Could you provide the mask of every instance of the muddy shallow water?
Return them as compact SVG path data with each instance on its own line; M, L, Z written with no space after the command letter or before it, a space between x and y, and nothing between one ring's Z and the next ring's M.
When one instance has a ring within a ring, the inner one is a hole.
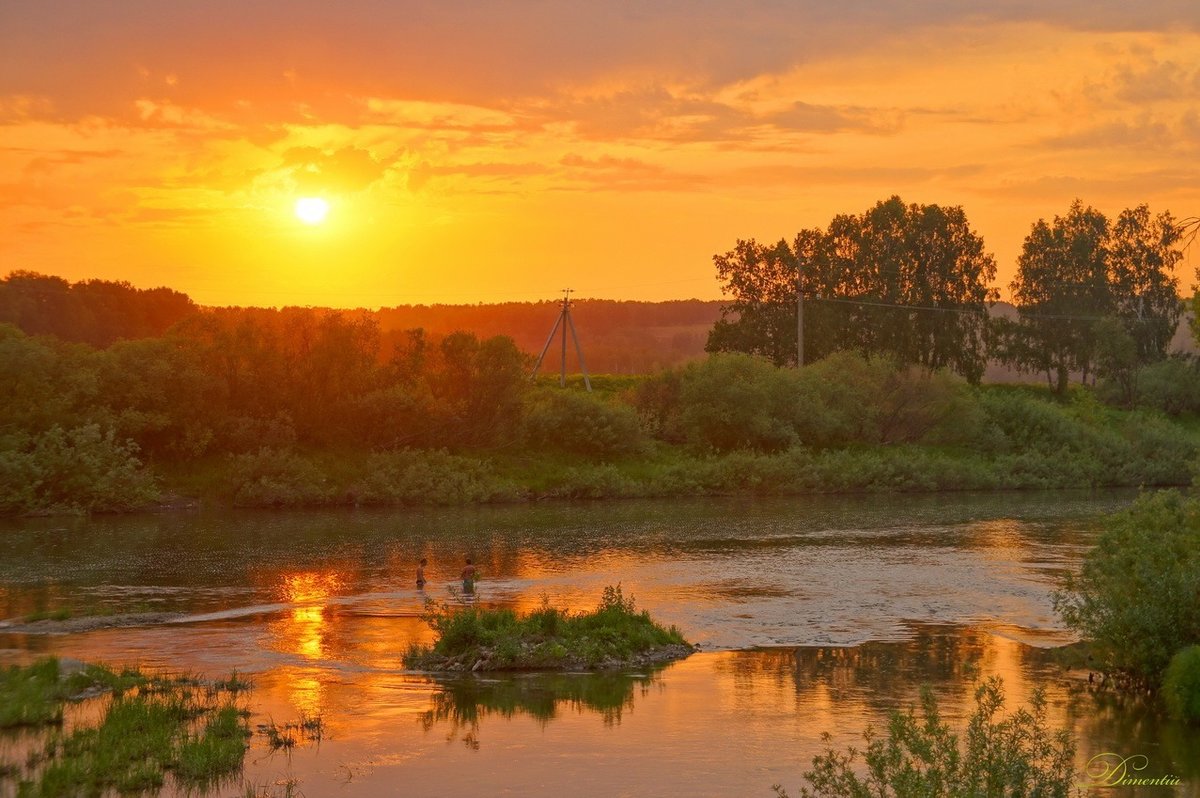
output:
M306 796L446 795L770 795L773 782L795 794L825 731L837 746L855 742L869 723L879 727L890 710L914 702L923 683L931 686L951 719L969 713L975 676L1000 674L1015 701L1044 684L1055 725L1069 725L1080 740L1080 764L1097 753L1147 756L1149 775L1176 775L1185 783L1175 790L1122 787L1095 795L1200 795L1200 735L1162 720L1152 706L1093 693L1049 658L1048 648L1071 640L1054 615L1050 595L1060 575L1076 565L1094 537L1100 515L1129 503L1133 494L1122 492L806 498L789 500L590 503L430 511L261 513L209 512L85 520L41 519L0 524L0 617L17 624L29 613L70 607L71 620L39 622L36 634L0 627L0 662L24 662L44 653L221 676L235 670L253 678L252 723L319 714L327 727L322 741L271 754L257 738L242 775L213 794L238 795L244 784L281 786L292 778ZM466 555L482 566L478 602L527 608L543 600L574 609L593 606L605 585L618 583L659 620L677 625L703 651L664 669L639 674L490 676L485 679L443 679L403 670L399 655L409 643L430 637L419 617L426 598L455 602L454 578ZM430 583L420 592L411 577L420 556L428 557ZM0 736L0 761L17 744Z

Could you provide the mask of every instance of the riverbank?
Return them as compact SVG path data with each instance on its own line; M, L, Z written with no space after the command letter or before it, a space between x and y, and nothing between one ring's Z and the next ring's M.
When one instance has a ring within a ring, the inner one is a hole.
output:
M573 385L532 384L514 364L496 396L486 384L462 384L453 402L399 392L366 396L343 408L340 395L312 405L182 412L183 404L142 410L121 390L105 395L105 413L38 415L45 402L12 409L0 429L0 515L119 512L211 504L240 507L434 506L529 502L553 498L601 498L800 495L838 493L1180 486L1190 483L1200 447L1199 408L1147 389L1130 410L1117 407L1109 386L1078 387L1061 396L1031 385L969 385L949 375L841 352L798 371L745 356L720 354L678 370L637 377L596 377L593 394ZM263 400L297 399L265 391ZM79 397L78 407L92 407L94 399Z
M827 494L1035 490L1181 486L1190 484L1200 439L1181 425L1171 437L1172 426L1153 428L1141 440L1117 435L1112 445L1000 453L912 444L820 450L796 447L778 453L736 452L703 455L664 445L638 456L602 461L534 453L492 453L476 456L413 450L390 453L263 451L237 461L210 461L173 466L161 479L171 498L153 509L193 508L197 502L232 507L449 506L534 502L550 499L609 499L726 496L790 496Z

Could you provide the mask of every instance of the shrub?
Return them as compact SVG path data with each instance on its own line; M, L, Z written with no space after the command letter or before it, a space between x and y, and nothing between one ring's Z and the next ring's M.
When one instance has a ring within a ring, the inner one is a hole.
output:
M119 441L111 430L104 432L95 424L66 430L56 425L38 437L14 436L0 455L0 513L68 512L114 512L131 510L156 500L158 495L152 476L137 458L137 446L131 441Z
M639 380L628 394L628 400L635 409L644 430L655 438L674 443L682 443L686 441L686 436L681 428L680 413L680 400L682 381L682 370L669 369Z
M779 451L798 441L795 429L797 402L794 371L778 368L765 359L743 354L716 354L703 361L689 365L682 374L680 426L688 441L699 447L722 451L746 448L764 451Z
M373 454L367 460L367 473L356 490L358 501L365 504L440 505L459 505L511 498L515 493L496 477L491 466L483 461L449 454L444 451L401 450L394 452Z
M930 437L945 441L958 439L964 430L980 422L964 380L945 372L929 372L915 366L904 366L886 358L868 358L858 353L843 350L801 370L799 375L800 411L797 421L801 441L818 445L839 445L858 442L875 443L916 442Z
M976 707L965 731L965 747L940 715L934 697L927 688L922 694L920 718L913 710L892 713L885 737L877 737L869 728L864 736L868 746L862 754L866 775L857 764L861 752L852 747L845 753L830 749L813 759L813 769L803 774L810 786L801 788L801 797L810 798L975 798L979 796L1043 796L1047 798L1065 798L1073 794L1075 746L1067 731L1051 732L1047 725L1045 696L1040 689L1033 694L1030 709L1022 708L1003 718L1004 698L1001 679L994 677L979 686L975 695ZM786 798L787 793L776 785L776 795Z
M1137 374L1136 401L1138 405L1158 410L1173 416L1200 412L1200 372L1194 362L1182 357L1174 357L1143 367Z
M1191 645L1175 653L1165 672L1162 685L1162 694L1169 712L1173 718L1191 723L1200 722L1200 645Z
M1069 577L1053 599L1066 624L1092 643L1093 651L1104 668L1146 684L1157 685L1172 656L1183 647L1200 642L1200 606L1195 599L1200 591L1200 500L1185 498L1174 490L1140 496L1133 506L1110 517L1095 546L1086 556L1079 574Z
M552 479L543 494L550 497L578 499L625 498L644 495L645 488L625 476L612 464L603 463L599 464L586 464L565 469Z
M257 452L233 456L228 477L234 504L243 507L273 507L318 506L330 503L337 493L328 479L316 465L293 452L262 447Z
M644 449L646 444L636 411L627 406L612 404L594 395L564 390L542 390L530 404L525 417L525 437L533 446L543 449L592 456L614 456L631 454Z

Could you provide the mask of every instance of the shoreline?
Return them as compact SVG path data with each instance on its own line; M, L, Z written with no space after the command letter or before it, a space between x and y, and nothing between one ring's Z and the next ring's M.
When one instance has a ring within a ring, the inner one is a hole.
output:
M376 502L330 501L315 503L240 504L226 497L172 495L162 501L124 510L79 512L66 509L0 515L0 521L15 521L44 518L119 517L199 513L210 511L260 511L268 513L283 511L374 510L385 511L493 507L518 507L542 504L564 504L580 502L601 504L637 501L707 499L784 499L788 498L965 495L991 495L1112 491L1129 491L1187 489L1192 483L1180 481L1148 484L1144 482L1079 485L1044 485L1036 484L992 486L874 487L785 490L744 489L679 492L625 492L610 494L571 495L560 492L528 493L521 496L508 496L455 503L437 502Z

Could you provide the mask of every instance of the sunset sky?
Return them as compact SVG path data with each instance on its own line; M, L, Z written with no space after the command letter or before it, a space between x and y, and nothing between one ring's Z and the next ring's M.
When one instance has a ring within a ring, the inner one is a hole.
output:
M568 285L584 296L637 299L718 298L712 255L747 237L775 240L898 193L906 202L960 204L997 258L1005 296L1022 240L1035 219L1062 213L1076 196L1111 215L1141 201L1183 217L1200 214L1200 4L1194 0L1149 0L1143 3L919 0L908 2L525 2L273 1L39 0L0 3L0 274L22 268L77 280L94 277L181 289L203 304L362 306L552 298ZM293 211L302 197L328 202L325 220L306 224ZM1192 250L1179 272L1189 290L1200 257Z

